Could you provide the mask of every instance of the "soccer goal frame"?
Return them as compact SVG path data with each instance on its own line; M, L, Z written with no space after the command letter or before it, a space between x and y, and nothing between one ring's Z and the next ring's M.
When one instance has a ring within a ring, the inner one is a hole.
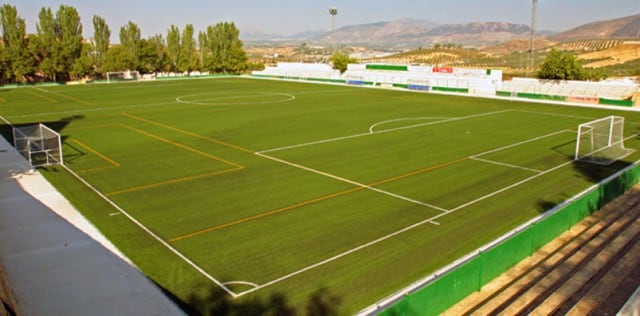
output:
M140 73L137 71L132 71L126 70L128 71L124 71L108 72L106 74L108 84L109 83L115 82L132 81L139 81L141 78Z
M578 127L576 142L576 149L574 159L604 165L608 165L627 156L636 150L624 147L624 117L620 116L609 116L603 118L580 124Z
M45 125L41 124L18 127L13 127L13 132L14 146L19 153L30 163L32 167L38 167L62 164L64 163L63 159L61 138L60 134Z

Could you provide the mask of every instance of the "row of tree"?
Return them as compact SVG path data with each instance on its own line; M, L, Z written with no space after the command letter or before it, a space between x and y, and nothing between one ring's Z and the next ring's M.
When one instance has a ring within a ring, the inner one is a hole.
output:
M247 57L239 37L239 31L234 23L219 23L199 32L196 42L194 26L190 24L186 25L182 31L175 25L171 25L165 39L161 33L145 39L141 37L141 31L138 25L131 21L120 28L119 36L120 44L110 44L111 30L105 20L98 15L93 16L94 35L90 40L83 39L80 15L74 7L61 5L55 13L49 8L42 8L38 14L37 34L27 34L25 20L19 16L16 7L5 3L0 9L0 25L2 37L0 44L0 74L2 82L65 81L89 77L101 77L108 71L136 70L144 73L157 72L178 72L205 71L223 73L238 73L247 69Z

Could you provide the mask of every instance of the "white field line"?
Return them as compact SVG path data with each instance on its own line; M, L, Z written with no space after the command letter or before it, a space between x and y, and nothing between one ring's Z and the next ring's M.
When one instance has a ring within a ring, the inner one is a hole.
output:
M351 135L339 137L316 141L270 149L260 151L257 153L267 153L314 145L331 142L367 136L385 133L414 128L450 122L497 114L509 112L513 110L507 109L508 110L503 110L484 113L452 118L436 121L399 127L380 131L371 133L371 132L362 133Z
M541 171L537 174L494 192L481 197L442 213L431 217L384 236L346 251L324 260L308 266L258 286L252 289L238 293L238 297L251 293L275 284L305 272L316 268L381 242L428 223L435 224L437 219L457 211L465 207L476 203L530 181L536 178L571 164L574 161L569 161L547 170ZM569 131L567 130L560 131L537 137L518 143L505 146L469 157L472 159L483 155L537 140ZM256 155L284 163L291 164L284 161L257 152ZM627 137L632 138L633 136Z
M351 249L324 260L308 266L273 280L246 291L238 293L238 297L254 292L285 280L297 275L316 268L361 250L368 247L372 246L381 242L428 223L433 223L433 220L449 213L443 213L411 225L399 230L374 240Z
M263 154L263 153L256 152L255 154L261 157L271 160L294 167L300 169L314 173L327 177L350 184L369 190L393 197L402 200L412 203L428 207L433 209L438 210L444 213L448 212L448 210L440 207L419 201L380 189L364 184L354 181L321 171L277 158Z
M236 293L227 288L224 284L213 277L209 274L207 272L161 238L123 209L94 187L83 178L65 165L61 166L86 186L93 191L110 205L116 209L153 238L197 271L217 285L234 298L239 297Z
M451 117L410 117L406 118L401 118L382 121L374 124L369 127L369 133L375 133L374 129L379 125L395 122L403 121L407 121L428 120L436 120L451 119ZM380 130L383 131L385 130Z
M542 112L527 110L517 109L513 109L513 111L518 112L533 114L551 116L561 117L578 119L585 120L593 120L596 119L592 117L580 116L572 115L568 114L552 113L546 112Z
M242 281L230 281L223 284L228 285L235 285L233 284L240 285L245 285L253 287L258 287L258 285L252 282Z
M492 153L500 151L532 142L542 139L554 136L559 134L568 132L572 133L576 133L575 131L569 130L563 130L555 132L536 137L526 140L508 145L504 146L494 149L477 154L468 157L472 159Z
M488 194L471 201L470 201L450 210L450 213L461 209L479 202L511 189L525 183L556 170L571 164L575 161L571 160L557 166L543 171L535 175L517 182L501 189Z
M515 165L485 159L474 157L470 157L471 160L488 163L491 164L503 166L512 168L524 170L533 172L538 173L542 172L541 170Z
M49 93L49 91L45 89L38 87L34 87L32 88L46 93Z
M170 102L143 104L123 106L106 107L87 109L71 110L67 111L45 112L30 114L18 115L6 116L9 118L19 118L34 117L50 115L67 114L80 114L90 112L95 112L113 110L127 109L136 108L140 108L165 105L176 104L175 100Z
M386 240L423 225L427 223L431 223L441 217L448 215L465 207L471 205L495 195L503 192L522 184L548 173L573 163L573 161L569 161L567 162L547 170L509 186L495 192L487 195L455 208L447 212L436 215L419 222L406 227L402 229L384 236L329 258L286 275L263 284L255 288L239 293L238 292L238 297L245 295L280 282L287 279L331 262Z

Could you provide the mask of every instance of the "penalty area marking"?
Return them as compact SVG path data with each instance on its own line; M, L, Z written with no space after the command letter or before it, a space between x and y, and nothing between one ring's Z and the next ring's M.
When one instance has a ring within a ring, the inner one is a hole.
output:
M379 122L376 123L370 126L369 131L370 134L376 133L375 128L379 125L403 121L410 121L431 120L442 120L451 119L451 117L408 117L406 118L400 118L387 120ZM382 131L377 131L379 132L386 131L384 130L380 130Z
M230 282L225 282L222 284L227 285L245 285L250 286L257 289L258 285L252 282L242 281L228 281Z
M289 102L296 99L295 95L287 93L256 92L249 94L232 94L228 96L225 96L218 93L203 93L180 96L176 98L176 102L186 104L191 104L207 106L222 106L245 105L254 105L273 104Z

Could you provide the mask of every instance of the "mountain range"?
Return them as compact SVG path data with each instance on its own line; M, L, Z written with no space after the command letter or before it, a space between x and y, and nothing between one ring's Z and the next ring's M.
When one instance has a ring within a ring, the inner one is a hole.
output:
M289 36L256 32L241 33L241 38L249 44L256 43L310 43L322 45L340 45L398 49L431 46L438 43L443 44L449 43L459 45L478 47L484 47L514 40L528 39L530 32L530 26L523 24L517 24L502 22L476 22L457 24L440 24L427 20L404 19L399 20L347 26L337 29L333 32L321 31L309 31ZM607 21L600 21L588 23L560 33L548 31L536 31L536 38L545 38L556 42L605 38L635 38L640 37L640 14Z

